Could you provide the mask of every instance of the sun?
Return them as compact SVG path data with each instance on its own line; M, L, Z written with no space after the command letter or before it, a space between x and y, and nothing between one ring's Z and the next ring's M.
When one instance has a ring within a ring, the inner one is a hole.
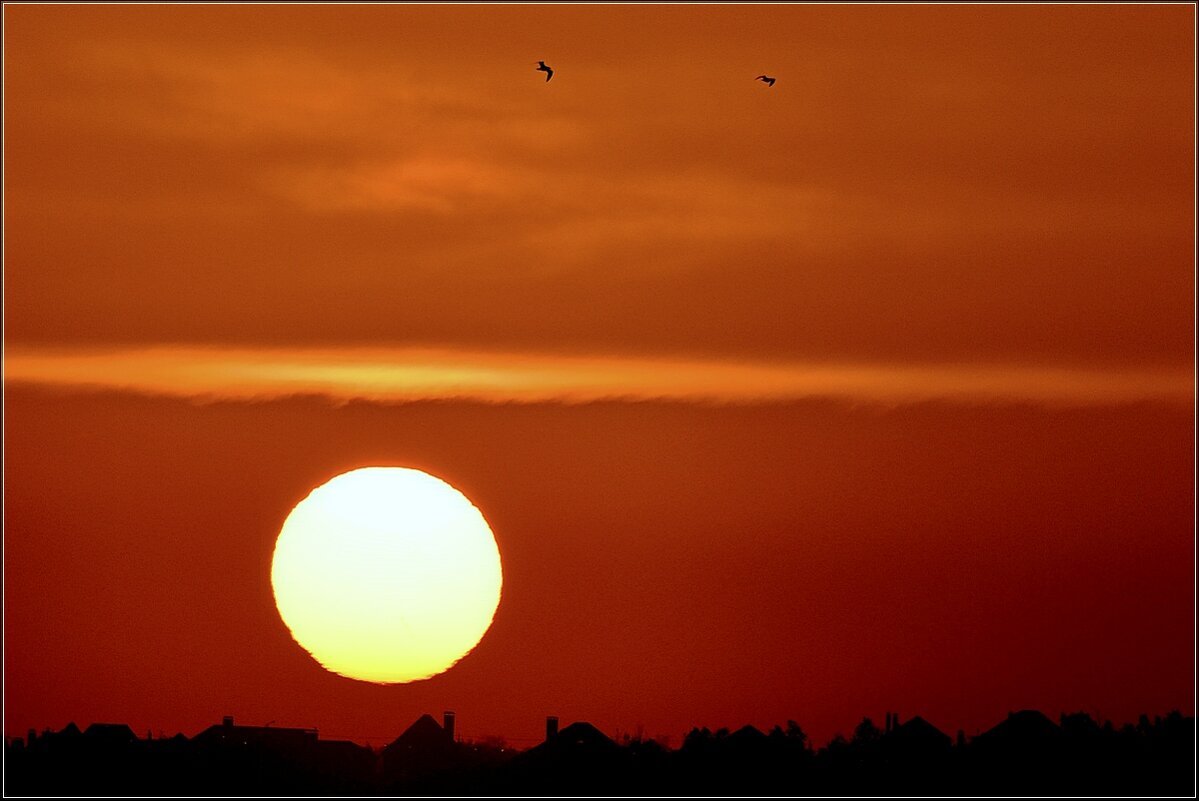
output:
M428 678L449 669L478 644L490 626L501 597L502 571L496 539L480 511L460 492L442 480L416 469L397 467L366 467L341 474L313 490L286 518L276 543L270 574L277 608L294 639L328 670L346 677L381 683L408 682Z

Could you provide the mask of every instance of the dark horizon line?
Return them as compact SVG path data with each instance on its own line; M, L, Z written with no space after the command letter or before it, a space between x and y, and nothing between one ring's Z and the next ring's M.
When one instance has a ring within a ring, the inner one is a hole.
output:
M369 748L372 741L392 741L399 734L359 738L335 735L323 739L319 727L289 726L276 726L274 719L264 724L235 723L235 716L221 716L220 722L212 724L189 736L178 730L172 735L166 735L162 729L149 728L146 737L139 737L131 725L123 722L93 721L86 727L80 727L73 718L60 729L29 727L23 735L5 733L5 746L21 741L25 743L45 735L56 735L73 727L81 733L93 727L127 727L137 741L145 741L183 737L189 741L217 727L230 726L246 729L272 729L284 732L303 732L314 736L322 742L349 742ZM985 729L976 729L973 735L960 728L952 739L956 745L963 745L991 731L1006 721L1023 714L1034 713L1059 726L1068 718L1088 719L1102 729L1120 730L1144 726L1177 715L1194 723L1196 710L1192 708L1188 714L1178 706L1163 714L1138 713L1136 722L1128 721L1117 724L1109 718L1099 719L1086 710L1060 712L1056 720L1038 709L1026 708L1008 711L1007 716ZM794 719L787 719L784 724L777 723L764 732L750 723L737 728L721 727L716 729L695 725L679 736L684 740L690 735L702 733L718 738L738 731L753 730L763 734L786 731L793 727L802 732L802 726ZM646 735L642 726L638 723L635 736L631 730L615 729L613 739L623 744L653 742L669 750L677 750L668 743L674 742L674 734L659 733L654 735ZM465 737L455 731L454 741L464 744L480 744L490 740L508 743L543 743L549 738L518 737L496 734L481 734ZM918 713L902 720L896 712L888 711L885 715L885 729L879 729L880 734L915 720L920 720L936 729L941 730ZM817 747L805 733L803 737L814 750L821 750L836 742L850 739L839 728L824 745ZM854 728L875 723L872 716L864 715ZM545 722L553 721L555 732L559 716L546 715ZM405 730L424 717L434 717L430 712L420 714ZM444 715L456 720L457 711L445 709ZM449 725L452 732L456 728L452 721ZM582 719L571 723L587 723Z

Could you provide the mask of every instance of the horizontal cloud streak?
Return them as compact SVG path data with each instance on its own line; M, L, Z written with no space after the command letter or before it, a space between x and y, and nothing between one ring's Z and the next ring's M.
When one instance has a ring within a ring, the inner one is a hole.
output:
M1074 405L1090 405L1150 401L1194 403L1194 377L1192 369L1144 369L1104 370L1062 367L957 364L925 365L796 363L504 353L408 348L320 348L298 349L224 348L163 345L158 347L67 350L9 347L6 351L5 384L31 384L77 390L105 390L208 400L266 400L294 395L319 395L337 402L356 400L396 402L461 398L486 402L585 402L608 399L693 401L737 404L819 398L864 402L897 403L937 400L963 402L1027 402Z

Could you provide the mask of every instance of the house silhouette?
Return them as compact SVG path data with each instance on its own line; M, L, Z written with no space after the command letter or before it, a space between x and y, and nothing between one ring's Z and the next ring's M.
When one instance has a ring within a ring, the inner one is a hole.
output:
M370 748L346 740L317 740L315 758L310 768L327 787L344 792L362 791L368 789L376 776L377 756Z
M1004 751L1015 749L1024 751L1051 748L1060 743L1062 736L1062 729L1039 710L1021 710L1014 712L1009 712L1008 717L987 731L976 736L971 743L977 751Z
M952 747L952 738L918 715L901 724L896 720L891 729L886 735L885 740L888 748L905 756L916 756L921 754L936 755L943 753Z
M569 794L574 795L614 792L628 760L628 754L623 748L593 725L586 722L575 722L560 730L552 725L547 725L547 737L544 742L514 757L506 767L507 789L527 793Z
M423 779L462 766L467 760L467 753L454 738L454 712L445 712L444 725L439 723L429 714L422 715L391 743L384 747L381 756L381 768L383 780L388 784Z
M221 723L209 727L192 738L193 743L202 747L222 747L226 748L266 750L280 754L296 755L308 752L315 746L318 738L318 730L309 728L291 728L268 726L255 726L235 725L233 716L225 716Z
M197 789L202 793L224 794L301 793L310 788L312 767L316 761L318 734L316 729L235 725L232 717L226 715L221 724L211 726L191 739L190 760L197 772Z
M620 748L615 741L605 735L589 722L576 722L560 730L553 726L547 725L547 736L544 742L527 750L517 758L524 760L542 761L569 758L579 758L600 757L617 752Z
M1040 711L1027 709L1009 713L1007 718L972 740L969 747L970 767L973 778L998 794L1074 794L1078 790L1071 770L1063 770L1066 739L1060 727Z

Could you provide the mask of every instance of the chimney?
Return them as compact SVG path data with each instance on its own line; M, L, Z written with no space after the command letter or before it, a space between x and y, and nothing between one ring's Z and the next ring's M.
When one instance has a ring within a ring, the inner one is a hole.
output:
M892 730L892 721L891 712L885 712L885 722L884 733L890 733Z
M222 725L227 728L233 726L234 719L233 716L224 716L222 721Z
M454 741L455 727L455 713L452 711L445 711L443 718L443 728L451 741Z
M546 741L550 740L556 736L558 732L558 716L547 716L546 721Z

